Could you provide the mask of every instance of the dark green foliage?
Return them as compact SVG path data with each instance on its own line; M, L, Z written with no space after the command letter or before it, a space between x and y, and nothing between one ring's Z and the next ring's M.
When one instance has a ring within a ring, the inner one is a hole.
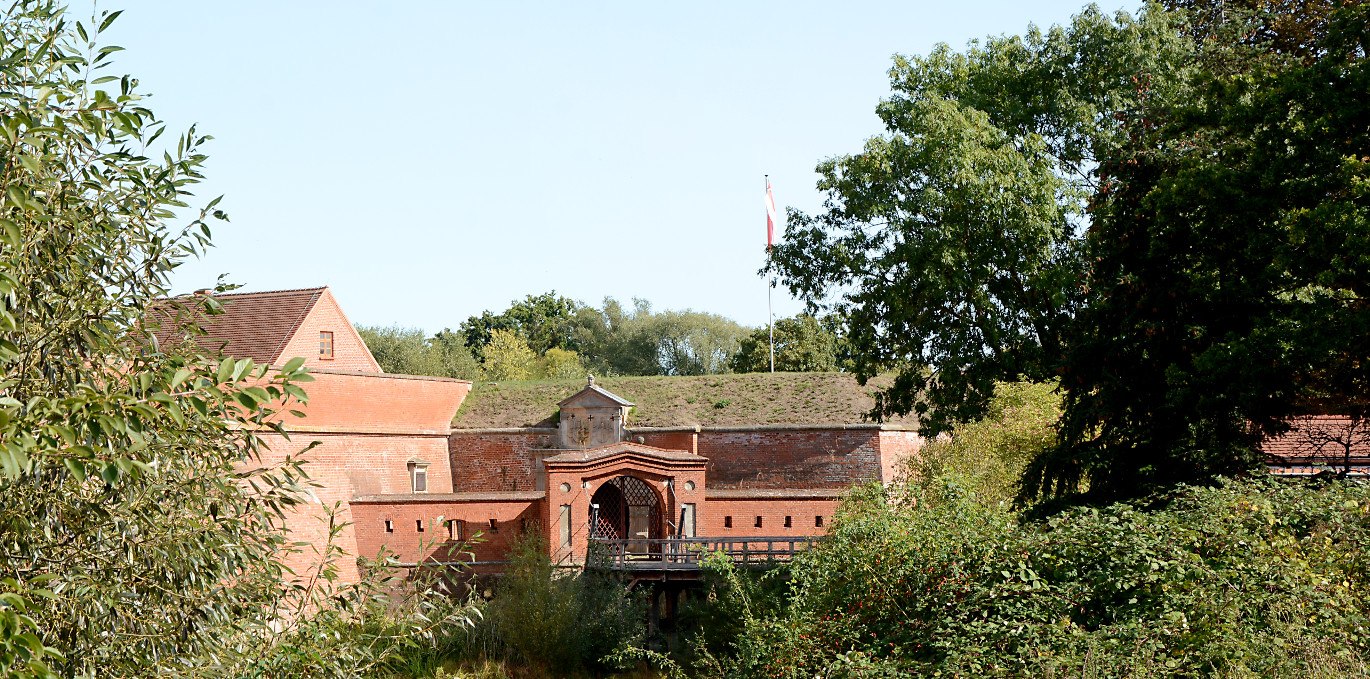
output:
M1154 11L1110 18L1091 7L1068 25L1019 37L993 38L957 54L943 44L925 57L897 58L890 74L893 94L876 109L888 133L869 140L861 153L821 162L819 186L828 196L824 212L812 215L792 211L786 240L774 249L767 269L779 273L788 289L816 306L836 295L835 309L846 318L855 373L865 379L892 365L900 369L894 386L880 394L877 416L919 412L930 434L982 415L997 381L1052 380L1063 356L1065 324L1080 304L1085 266L1080 247L1085 209L1094 182L1093 167L1125 138L1113 113L1133 107L1139 96L1130 79L1138 73L1185 71L1188 52L1166 16Z
M626 310L613 298L605 298L601 309L583 308L577 313L576 328L577 344L587 367L598 374L617 375L698 375L728 372L730 360L747 334L747 329L731 320L715 314L685 310L653 312L647 300L635 299L632 310Z
M508 309L498 314L486 310L479 316L472 316L462 323L459 330L468 348L478 357L482 357L484 348L491 338L492 330L503 330L511 332L524 338L535 353L542 356L551 347L573 351L577 349L573 320L583 305L569 298L559 296L553 291L538 295L528 295L522 300L513 301Z
M1042 495L1075 489L1082 479L1099 498L1135 496L1179 482L1244 471L1261 465L1258 441L1283 430L1290 415L1321 407L1363 413L1370 388L1370 187L1370 70L1365 51L1370 39L1370 8L1356 4L1337 9L1286 41L1275 17L1234 11L1207 31L1267 35L1268 42L1248 42L1243 50L1203 44L1202 59L1224 65L1195 77L1198 99L1149 103L1130 113L1132 137L1115 159L1103 164L1088 248L1093 261L1090 302L1078 317L1062 380L1067 396L1061 449L1031 470L1026 491ZM1297 44L1303 55L1283 53Z
M768 677L957 675L964 676L1360 676L1366 672L1370 615L1361 593L1370 582L1370 488L1345 482L1326 486L1270 481L1178 490L1161 508L1146 510L1124 504L1067 511L1044 523L1019 524L1012 514L967 500L949 486L921 508L894 502L877 487L858 493L845 504L828 541L790 568L795 590L781 611L748 613L732 642L713 642L727 675Z
M415 328L357 326L358 332L383 370L388 373L437 376L469 380L480 378L480 365L455 333L445 330L430 338L426 337L422 330Z
M895 384L880 395L877 416L917 412L929 434L984 416L996 382L1059 379L1066 396L1059 446L1027 470L1023 500L1088 492L1093 502L1139 496L1183 482L1199 482L1260 467L1259 441L1282 430L1289 417L1317 409L1365 414L1370 390L1370 139L1370 72L1366 65L1368 11L1363 2L1174 1L1178 15L1150 5L1134 18L1086 9L1066 27L974 43L960 54L941 46L925 57L897 60L891 75L894 94L877 108L888 133L868 141L864 152L820 163L820 188L829 194L824 213L791 215L795 225L767 267L814 306L836 295L835 308L847 315L855 372L865 378L885 364L900 368Z
M775 370L783 372L828 372L838 370L839 337L832 327L835 323L827 323L807 313L793 317L778 320L774 322ZM769 328L763 327L755 330L741 341L739 349L731 361L731 371L736 372L765 372L771 369L770 356L771 334Z

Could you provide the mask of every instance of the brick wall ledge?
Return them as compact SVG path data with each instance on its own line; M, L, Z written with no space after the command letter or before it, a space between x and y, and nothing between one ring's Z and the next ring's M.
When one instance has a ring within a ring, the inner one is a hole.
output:
M545 491L494 491L488 492L424 493L417 493L370 495L353 498L350 502L356 504L402 504L425 503L482 502L528 502L540 500L545 497Z
M705 493L706 499L774 499L791 500L814 499L839 499L846 493L847 488L835 489L720 489L708 488Z
M452 434L472 434L476 435L485 434L540 434L544 435L555 434L560 430L556 427L516 427L494 428L466 428L454 427L451 431Z
M754 432L799 431L849 430L917 431L917 426L902 424L857 423L835 424L783 424L761 425L721 425L717 426L691 425L655 427L628 427L624 430L631 433L718 432Z

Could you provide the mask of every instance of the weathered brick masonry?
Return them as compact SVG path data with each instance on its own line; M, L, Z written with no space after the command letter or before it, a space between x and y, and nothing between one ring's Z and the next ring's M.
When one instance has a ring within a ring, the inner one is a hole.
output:
M265 434L269 448L260 462L269 466L298 454L316 485L311 502L286 517L291 538L315 547L288 561L299 577L310 575L330 537L329 516L332 512L334 544L347 555L335 563L345 581L359 577L355 559L390 551L403 563L462 560L495 567L507 558L513 541L526 530L542 529L555 558L580 562L590 538L625 540L635 545L670 537L808 536L825 532L843 490L855 483L890 481L902 458L917 454L921 440L913 432L863 424L738 426L661 426L632 428L628 418L634 404L592 383L542 412L559 409L556 427L451 429L453 418L472 386L466 381L383 374L327 287L223 296L225 314L203 319L210 334L201 343L275 366L301 355L314 375L301 416L282 415L291 438ZM196 298L166 301L195 310Z

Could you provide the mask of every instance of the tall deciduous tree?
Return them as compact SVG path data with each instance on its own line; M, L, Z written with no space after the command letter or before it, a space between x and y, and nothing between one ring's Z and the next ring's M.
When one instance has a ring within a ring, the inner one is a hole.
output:
M509 308L497 314L485 310L481 315L468 318L460 327L466 346L479 357L483 357L484 348L491 338L492 331L497 330L511 331L523 337L534 352L540 355L552 348L571 350L577 349L573 328L575 315L582 305L573 300L552 291L536 295L527 295L524 299L512 302Z
M833 371L838 369L839 338L833 329L810 314L801 314L794 317L777 320L774 325L775 370L786 372L810 372ZM739 349L730 362L733 372L765 372L771 369L771 331L767 326L755 330L741 341Z
M51 3L18 1L0 19L0 185L0 498L0 675L137 676L156 664L163 672L188 673L213 661L221 667L261 651L282 596L280 512L304 498L298 467L244 472L263 444L256 432L275 430L273 412L305 395L297 383L307 379L295 361L276 373L244 361L206 357L192 343L158 346L150 331L179 319L149 314L155 300L166 296L171 269L207 245L213 204L181 230L169 225L201 176L203 136L193 130L152 153L165 127L143 103L133 78L106 75L110 55L120 49L95 42L117 12L76 23ZM211 296L187 301L202 314L219 310Z
M1302 17L1261 2L1213 13L1186 2L1209 39L1197 40L1197 61L1206 66L1194 79L1195 98L1149 100L1129 115L1130 142L1104 166L1089 245L1093 263L1090 302L1080 315L1063 377L1067 395L1062 448L1033 467L1027 491L1042 494L1067 490L1087 479L1091 493L1104 497L1135 495L1178 482L1243 471L1260 465L1259 440L1285 429L1290 416L1318 407L1363 414L1370 383L1370 121L1370 72L1365 51L1370 44L1370 9L1353 2L1328 10L1314 2Z
M1085 269L1080 246L1099 160L1111 156L1126 137L1116 113L1136 107L1140 95L1133 81L1138 74L1183 72L1187 67L1188 47L1163 13L1146 10L1135 19L1123 12L1111 18L1091 7L1066 26L989 40L958 53L942 44L925 57L897 58L890 74L894 94L877 108L887 134L869 140L861 153L821 162L818 187L827 194L825 211L812 215L791 210L787 239L775 248L767 269L778 273L789 289L815 307L827 302L848 320L850 349L858 378L866 379L888 365L899 369L895 384L877 397L877 417L918 411L930 433L983 414L997 381L1046 380L1056 375L1064 354L1066 325L1081 303Z
M1135 19L1085 10L1069 27L977 44L960 54L941 47L926 58L898 61L892 73L896 94L878 108L889 134L869 141L863 153L822 163L820 186L830 195L825 213L792 215L797 226L770 263L790 288L816 305L831 296L849 318L858 375L868 376L877 360L902 364L899 379L878 401L878 415L918 411L932 432L982 414L994 380L1060 378L1066 396L1059 447L1029 467L1026 497L1073 493L1086 485L1098 499L1139 495L1172 484L1246 470L1260 463L1255 445L1290 416L1316 404L1364 410L1370 331L1366 303L1370 143L1366 96L1367 9L1363 3L1306 3L1293 12L1281 2L1181 3L1182 17L1149 7Z

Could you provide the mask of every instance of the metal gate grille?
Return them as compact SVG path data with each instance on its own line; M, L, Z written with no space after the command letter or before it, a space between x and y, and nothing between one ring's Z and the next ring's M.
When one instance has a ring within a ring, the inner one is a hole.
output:
M647 482L632 476L620 476L612 479L599 488L592 497L591 537L601 539L660 539L662 535L662 511L660 499Z

